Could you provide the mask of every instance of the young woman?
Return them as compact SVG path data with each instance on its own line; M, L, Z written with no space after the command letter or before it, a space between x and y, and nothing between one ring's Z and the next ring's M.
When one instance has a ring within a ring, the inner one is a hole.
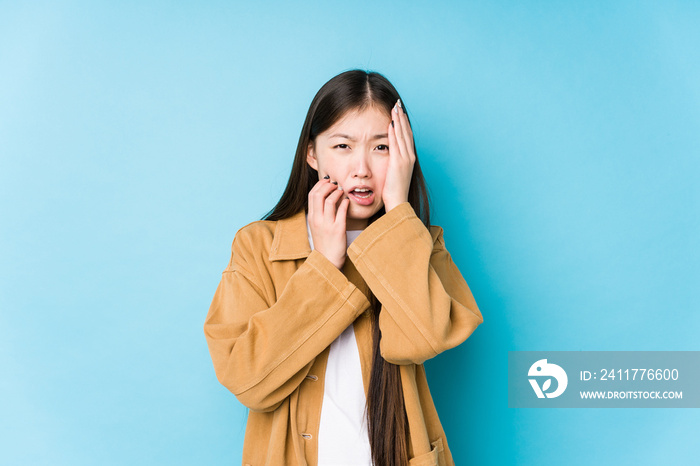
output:
M306 115L287 187L278 203L268 215L241 228L234 237L230 262L223 273L204 324L204 331L218 380L249 408L243 451L243 465L454 465L445 435L430 394L423 362L465 341L483 320L469 287L446 249L441 226L430 226L428 193L418 161L408 115L395 87L380 73L351 70L332 78L317 93Z

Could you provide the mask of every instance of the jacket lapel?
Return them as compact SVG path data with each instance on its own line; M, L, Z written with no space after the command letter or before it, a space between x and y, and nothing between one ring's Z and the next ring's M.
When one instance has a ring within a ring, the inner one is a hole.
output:
M312 252L308 238L308 234L305 209L302 209L298 212L290 217L277 221L273 240L269 256L269 261L284 260L291 260L305 258Z

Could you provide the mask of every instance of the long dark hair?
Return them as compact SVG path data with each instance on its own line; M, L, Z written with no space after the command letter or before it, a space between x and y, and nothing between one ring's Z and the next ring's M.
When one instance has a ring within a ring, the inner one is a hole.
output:
M290 176L285 190L277 204L262 220L279 220L290 217L303 209L308 213L308 193L319 179L318 172L307 163L307 152L309 144L315 140L317 135L327 130L350 111L364 109L371 105L384 110L389 116L395 103L400 97L393 85L380 73L354 69L342 73L334 77L320 88L310 106L300 136ZM371 450L374 465L403 466L408 465L408 442L409 430L403 396L399 367L384 360L380 353L381 334L378 322L381 304L371 290L369 298L372 310L373 360L366 407ZM423 223L430 229L430 203L426 185L416 153L416 157L409 188L408 201ZM386 212L383 207L367 221L369 225Z

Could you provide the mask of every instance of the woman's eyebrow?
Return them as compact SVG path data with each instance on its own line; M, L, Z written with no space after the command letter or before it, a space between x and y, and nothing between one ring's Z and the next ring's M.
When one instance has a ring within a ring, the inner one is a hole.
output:
M345 134L335 133L330 136L330 138L337 137L344 138L352 141L356 141L356 139L350 136ZM377 134L371 137L372 140L388 138L388 134L386 133L382 133L384 134Z

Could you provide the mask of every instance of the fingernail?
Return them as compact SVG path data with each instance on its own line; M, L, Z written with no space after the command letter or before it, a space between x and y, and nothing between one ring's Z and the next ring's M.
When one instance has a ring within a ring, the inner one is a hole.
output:
M324 179L329 179L330 178L329 175L327 175L322 178Z
M338 189L342 191L344 189L340 186L338 186Z
M397 101L397 105L400 107L402 107L402 104L399 98Z
M392 118L391 124L393 128L394 126L394 120Z

